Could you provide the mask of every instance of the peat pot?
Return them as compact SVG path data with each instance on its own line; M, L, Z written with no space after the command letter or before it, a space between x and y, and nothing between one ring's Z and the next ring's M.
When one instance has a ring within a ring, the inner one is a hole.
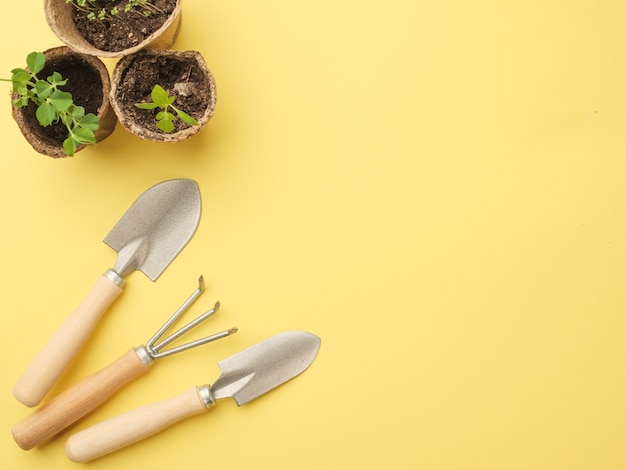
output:
M149 5L154 5L154 12L144 16L147 7L135 7L131 12L124 12L125 1L119 1L120 13L101 20L97 19L90 20L87 18L88 12L81 12L74 6L64 0L44 0L45 17L49 26L59 39L73 49L82 53L107 58L125 56L146 48L160 48L167 49L173 45L179 32L181 17L181 0L152 0ZM110 11L116 4L108 0L97 0L96 5Z
M46 60L44 69L36 75L42 79L51 75L55 71L60 73L68 82L61 89L71 93L75 104L84 107L86 113L93 113L99 117L99 127L95 132L96 142L101 141L110 135L115 128L117 118L110 104L109 97L111 86L108 70L102 61L96 57L79 53L65 46L47 49L44 53ZM56 158L66 156L63 146L63 142L68 135L66 127L60 122L43 128L37 120L36 113L37 106L31 102L27 106L19 108L13 107L13 117L23 135L37 152ZM87 145L80 145L75 151L81 151Z
M113 71L110 100L115 113L123 127L133 134L145 140L164 142L182 141L198 133L208 122L212 116L216 105L216 88L214 79L201 54L195 51L182 51L145 49L132 55L126 56L119 60ZM151 93L155 85L162 87L168 95L175 98L173 105L191 116L197 121L198 125L190 125L179 119L175 119L175 128L171 133L160 130L156 118L160 110L156 109L150 110L140 109L135 105L152 101Z

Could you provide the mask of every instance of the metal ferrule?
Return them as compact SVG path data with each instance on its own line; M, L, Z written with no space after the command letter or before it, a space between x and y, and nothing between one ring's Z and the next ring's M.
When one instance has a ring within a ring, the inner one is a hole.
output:
M107 270L103 275L109 280L120 287L124 287L123 286L125 282L125 279L112 269L107 269Z
M146 348L145 346L141 345L134 348L136 354L143 364L147 367L151 366L153 362L153 359L150 353Z
M216 401L212 393L209 384L202 385L204 386L197 387L197 392L200 399L204 404L206 408L213 406L216 402Z

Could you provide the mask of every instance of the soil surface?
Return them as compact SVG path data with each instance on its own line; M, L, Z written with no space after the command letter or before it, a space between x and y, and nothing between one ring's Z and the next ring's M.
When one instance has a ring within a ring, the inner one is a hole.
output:
M134 47L160 28L167 20L176 7L176 0L147 0L145 6L138 6L133 8L128 12L123 11L129 0L96 0L87 4L93 5L98 12L104 7L108 13L115 7L120 11L116 15L104 20L96 19L92 20L88 19L88 13L74 8L73 19L80 34L91 44L100 50L115 52ZM150 12L149 17L143 14L149 8Z
M202 117L211 100L211 89L204 73L193 58L181 56L169 57L139 52L134 55L131 62L117 85L116 99L126 119L132 119L140 126L152 132L163 133L157 126L156 116L159 110L145 110L137 108L134 104L151 101L151 91L156 83L165 89L169 96L175 96L174 106L198 120ZM174 133L191 126L176 118Z
M43 70L37 74L38 78L45 79L56 71L60 73L64 79L68 80L66 84L59 89L71 93L74 104L85 108L85 113L97 114L103 102L102 87L102 82L98 73L93 67L78 56L68 56L70 57L48 59ZM58 122L46 127L40 127L35 114L37 107L32 101L24 111L27 119L32 119L33 125L33 130L46 139L56 144L62 145L63 141L68 137L68 131L64 123Z

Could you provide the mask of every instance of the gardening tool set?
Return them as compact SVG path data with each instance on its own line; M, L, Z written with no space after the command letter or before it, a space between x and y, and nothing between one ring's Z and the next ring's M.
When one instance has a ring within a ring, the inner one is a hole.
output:
M194 235L200 219L201 201L198 186L194 180L174 179L159 183L147 190L137 199L103 241L118 253L115 266L103 274L81 304L65 320L41 350L15 386L14 396L26 406L37 406L77 354L103 314L122 291L126 275L139 269L154 282ZM177 396L133 410L86 429L70 437L66 445L67 456L73 461L82 462L94 459L149 436L186 417L202 412L215 404L218 399L230 397L239 405L243 405L300 374L314 361L320 345L320 339L315 335L300 331L288 331L275 336L219 362L221 375L213 384L194 387ZM145 344L131 348L114 362L53 398L15 425L12 430L14 439L21 448L28 450L56 436L99 406L127 384L147 372L155 360L223 338L237 332L236 327L174 347L167 347L218 311L220 305L217 301L212 308L166 337L163 337L205 290L204 280L200 275L197 288Z

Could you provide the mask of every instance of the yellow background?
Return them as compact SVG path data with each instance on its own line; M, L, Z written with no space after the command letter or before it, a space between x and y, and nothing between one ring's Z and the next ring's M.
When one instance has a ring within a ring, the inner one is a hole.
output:
M116 414L217 379L217 361L280 331L303 328L323 338L316 363L295 380L241 408L229 400L154 437L89 464L87 468L232 468L602 469L626 469L626 319L626 186L626 2L614 0L442 1L227 1L184 0L182 31L174 48L200 50L215 76L219 95L216 113L202 133L179 145L142 142L119 127L110 138L70 159L56 160L34 153L12 120L5 82L0 173L2 237L2 374L0 451L5 469L78 468L64 458L63 445L70 432L44 446L25 453L13 443L9 428L29 412L12 398L12 387L39 348L103 272L115 263L115 253L100 241L139 194L161 180L184 176L199 181L203 200L203 217L195 237L156 283L135 272L81 355L54 389L55 394L145 341L194 288L198 274L204 274L209 289L189 313L196 316L219 298L224 308L194 335L239 326L238 335L163 361L74 428L79 430ZM61 44L45 23L40 1L3 3L1 75L25 63L25 54Z

